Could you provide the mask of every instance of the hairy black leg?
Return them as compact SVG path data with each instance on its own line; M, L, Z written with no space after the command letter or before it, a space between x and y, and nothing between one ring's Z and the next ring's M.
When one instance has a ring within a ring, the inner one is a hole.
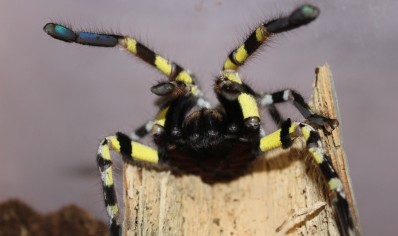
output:
M145 137L150 133L151 133L152 128L154 124L154 121L150 120L148 121L134 130L129 136L132 140L137 141Z
M339 177L323 147L319 133L310 125L303 123L291 122L289 118L286 122L283 122L282 128L260 139L260 150L264 152L281 147L286 148L290 147L294 138L301 135L305 139L307 148L322 174L327 182L327 185L332 194L332 203L336 210L337 216L337 221L339 225L340 234L344 236L349 236L354 235L354 229L353 222L345 192L343 185Z
M155 68L160 72L167 76L172 81L183 82L190 85L192 87L193 94L198 97L198 106L203 107L209 107L210 103L205 98L203 94L196 84L194 75L188 70L178 64L163 57L152 50L132 37L122 35L108 34L104 33L82 32L75 31L65 26L54 23L47 23L43 29L47 34L54 38L65 42L81 44L90 46L103 47L120 47L139 58Z
M277 110L271 107L277 104L287 102L292 102L293 104L306 120L322 128L325 132L329 133L338 126L338 122L336 119L332 119L316 114L311 111L309 106L301 95L295 91L291 89L286 89L269 94L263 94L260 98L260 104L265 107L270 107L270 105L272 110L273 109L274 117L278 118L278 114Z
M269 114L276 125L280 128L284 120L282 116L274 104L269 104L271 105L267 105L266 108Z
M182 134L182 124L188 112L196 105L198 101L198 97L193 94L192 88L189 83L181 82L174 81L172 82L162 82L152 87L151 91L157 95L162 97L168 102L162 107L160 114L160 118L155 119L155 124L163 127L165 132L166 136L171 138L173 140L177 140L181 138Z
M228 132L232 134L240 134L243 139L252 137L253 135L258 136L260 131L260 120L257 102L255 93L249 86L242 82L237 72L232 70L227 70L222 72L215 82L214 89L218 99L225 110L228 127Z
M319 9L313 6L309 5L302 5L294 11L288 16L275 19L260 25L250 34L243 44L239 46L230 53L228 57L223 66L223 70L231 69L236 70L247 61L248 57L253 54L261 45L265 44L272 35L275 34L291 30L307 24L316 19L319 14Z

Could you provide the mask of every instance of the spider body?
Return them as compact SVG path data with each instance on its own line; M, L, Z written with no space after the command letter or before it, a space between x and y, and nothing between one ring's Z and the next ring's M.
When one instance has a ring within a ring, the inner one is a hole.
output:
M210 182L229 180L243 174L246 168L259 154L258 145L260 138L259 133L255 134L249 139L242 137L236 127L228 127L227 118L225 114L215 109L210 109L204 108L190 114L184 121L182 125L181 136L177 137L171 135L165 134L157 139L156 143L160 154L160 160L177 172L182 172L201 176L203 181ZM166 125L165 129L169 128Z
M313 113L301 95L293 90L287 89L271 93L260 94L242 81L237 71L257 49L266 42L272 35L294 29L312 22L319 15L319 9L310 5L303 5L287 16L278 18L259 25L247 38L243 44L232 50L224 63L220 74L216 77L213 88L220 105L213 109L196 84L194 75L176 63L168 60L151 50L133 38L128 36L87 32L76 32L62 25L51 23L45 24L44 31L54 38L62 41L101 47L114 47L118 46L141 59L154 67L169 79L159 83L151 88L152 92L160 97L160 110L154 118L138 128L129 136L119 132L103 139L99 146L96 160L101 177L105 204L109 218L110 229L113 236L120 235L119 211L114 184L111 151L115 151L123 155L126 161L131 160L166 165L175 172L199 175L204 182L211 183L230 180L238 177L245 173L246 167L263 153L276 148L289 148L296 136L302 136L306 141L309 152L325 178L333 195L332 202L336 208L337 219L342 235L353 235L353 224L342 183L323 148L317 128L322 128L328 133L338 125L336 120ZM305 122L293 122L289 119L282 119L275 105L283 102L291 102L305 118ZM265 136L261 123L259 107L266 107L280 129ZM156 149L137 142L149 133L153 134Z

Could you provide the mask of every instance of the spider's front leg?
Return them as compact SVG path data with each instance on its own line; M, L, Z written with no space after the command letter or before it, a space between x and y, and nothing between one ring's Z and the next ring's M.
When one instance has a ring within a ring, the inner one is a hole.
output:
M158 163L158 152L151 148L131 140L127 135L118 132L113 136L109 136L103 139L100 144L97 155L97 163L101 176L105 205L109 218L110 228L112 236L117 236L121 235L121 229L119 221L119 208L114 183L111 155L110 151L112 150L121 153L124 157L151 163Z
M134 38L129 36L103 33L83 32L75 31L65 26L55 23L47 23L43 29L47 34L54 38L65 42L100 47L119 47L134 55L153 67L163 74L168 77L171 82L179 82L188 84L194 87L192 94L197 97L197 105L200 107L210 107L210 104L204 96L202 92L196 84L196 78L191 72L178 64L158 54Z
M240 134L241 139L252 140L257 140L261 128L261 124L258 107L256 99L256 93L246 84L242 82L238 73L234 70L226 70L221 72L221 74L217 79L214 86L214 90L218 99L225 110L228 124L228 132L231 134Z
M283 123L281 128L273 133L263 137L260 141L260 150L264 152L281 147L285 149L290 147L294 138L301 136L305 138L307 148L328 184L328 188L332 193L332 203L336 210L340 233L343 236L350 236L355 235L353 222L345 192L342 182L332 164L328 155L326 154L321 141L319 133L311 126L305 123L291 122L289 118Z
M249 36L242 45L239 46L230 53L223 66L223 70L230 70L228 69L236 70L246 62L250 56L254 54L257 49L268 41L273 35L292 30L296 28L300 27L309 23L316 19L319 14L319 9L314 6L310 5L302 5L293 11L290 15L283 17L277 18L273 20L269 21L258 26Z

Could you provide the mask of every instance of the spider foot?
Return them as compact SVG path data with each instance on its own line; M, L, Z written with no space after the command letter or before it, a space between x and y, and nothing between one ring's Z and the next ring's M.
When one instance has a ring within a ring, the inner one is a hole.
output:
M113 220L110 226L110 231L112 236L123 236L122 226L121 226L114 221Z
M355 235L354 226L352 218L349 210L349 206L347 200L340 195L337 195L335 199L332 200L332 203L335 207L338 220L338 223L340 228L340 232L342 236L351 236Z
M314 114L313 114L306 119L313 125L318 128L321 128L325 133L326 134L331 134L333 130L339 126L339 123L337 119L333 119L325 117L320 115Z

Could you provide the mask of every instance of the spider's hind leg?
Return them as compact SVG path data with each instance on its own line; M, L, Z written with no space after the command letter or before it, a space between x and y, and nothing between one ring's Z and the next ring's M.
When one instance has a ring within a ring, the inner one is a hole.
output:
M320 127L327 133L329 133L335 129L338 125L338 120L329 118L316 114L310 110L309 105L305 101L302 95L294 90L290 89L283 90L268 94L268 93L261 95L260 100L260 105L267 108L272 117L279 126L283 123L283 119L274 104L289 102L293 103L293 104L306 120L315 125Z
M292 122L289 119L282 123L282 128L260 139L260 150L264 152L280 147L284 148L288 148L293 144L292 140L300 135L305 139L307 148L328 184L328 187L332 194L332 203L336 210L337 216L337 221L340 227L340 234L344 236L354 235L354 229L353 222L343 184L324 149L322 143L319 133L310 125L304 123Z
M121 229L119 221L118 223L119 217L119 205L118 205L113 176L113 165L110 151L112 150L122 154L125 158L140 161L152 163L158 163L158 152L151 148L131 140L127 135L118 132L116 135L107 137L102 140L99 146L97 156L97 163L101 176L105 205L109 218L110 228L112 236L117 236L121 235Z

